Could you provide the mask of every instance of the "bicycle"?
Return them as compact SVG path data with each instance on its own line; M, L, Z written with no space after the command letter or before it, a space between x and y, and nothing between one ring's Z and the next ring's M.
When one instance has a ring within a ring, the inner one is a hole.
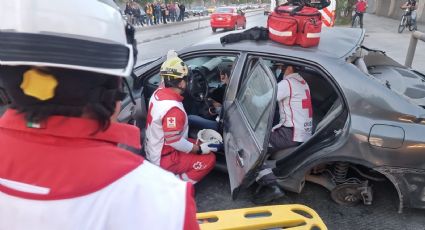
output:
M414 30L414 26L412 22L411 15L411 11L408 6L404 11L405 11L401 18L400 23L398 29L398 33L402 33L407 26L410 32Z
M352 28L356 28L360 27L360 18L359 13L358 15L356 11L353 11L353 17L352 21L353 20L352 24Z

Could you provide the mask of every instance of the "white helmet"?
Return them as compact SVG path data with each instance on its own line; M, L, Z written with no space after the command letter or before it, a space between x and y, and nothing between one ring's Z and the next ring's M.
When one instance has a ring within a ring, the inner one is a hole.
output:
M221 144L223 143L223 139L220 133L212 129L201 129L197 134L198 141L199 141L202 143Z
M0 0L0 65L6 65L13 66L24 65L48 67L56 67L94 72L118 76L130 76L135 60L136 49L135 48L134 31L130 32L132 28L127 27L117 5L111 0L14 0L10 1Z

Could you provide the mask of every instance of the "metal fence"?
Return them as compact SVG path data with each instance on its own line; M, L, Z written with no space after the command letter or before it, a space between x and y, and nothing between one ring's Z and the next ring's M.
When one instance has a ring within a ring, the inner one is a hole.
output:
M417 31L414 31L412 34L408 50L406 57L405 64L405 66L412 67L412 64L415 53L418 40L424 41L425 43L425 33Z

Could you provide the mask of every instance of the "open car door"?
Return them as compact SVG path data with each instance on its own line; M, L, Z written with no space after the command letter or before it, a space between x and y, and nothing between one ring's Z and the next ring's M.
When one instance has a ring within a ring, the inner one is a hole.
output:
M224 137L226 160L228 172L230 180L231 190L233 199L235 198L239 189L250 184L255 179L255 175L259 166L261 166L265 158L275 107L277 85L276 80L272 72L266 65L262 59L259 59L243 82L232 105L227 109L224 119Z

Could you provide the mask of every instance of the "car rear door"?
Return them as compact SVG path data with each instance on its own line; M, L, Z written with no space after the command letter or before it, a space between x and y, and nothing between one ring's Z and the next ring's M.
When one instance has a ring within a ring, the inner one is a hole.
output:
M227 110L224 119L224 137L226 160L230 181L232 196L235 198L239 189L247 186L255 179L255 175L259 166L261 166L265 158L275 107L277 84L273 74L261 58L259 59L243 82L237 93L236 98Z

